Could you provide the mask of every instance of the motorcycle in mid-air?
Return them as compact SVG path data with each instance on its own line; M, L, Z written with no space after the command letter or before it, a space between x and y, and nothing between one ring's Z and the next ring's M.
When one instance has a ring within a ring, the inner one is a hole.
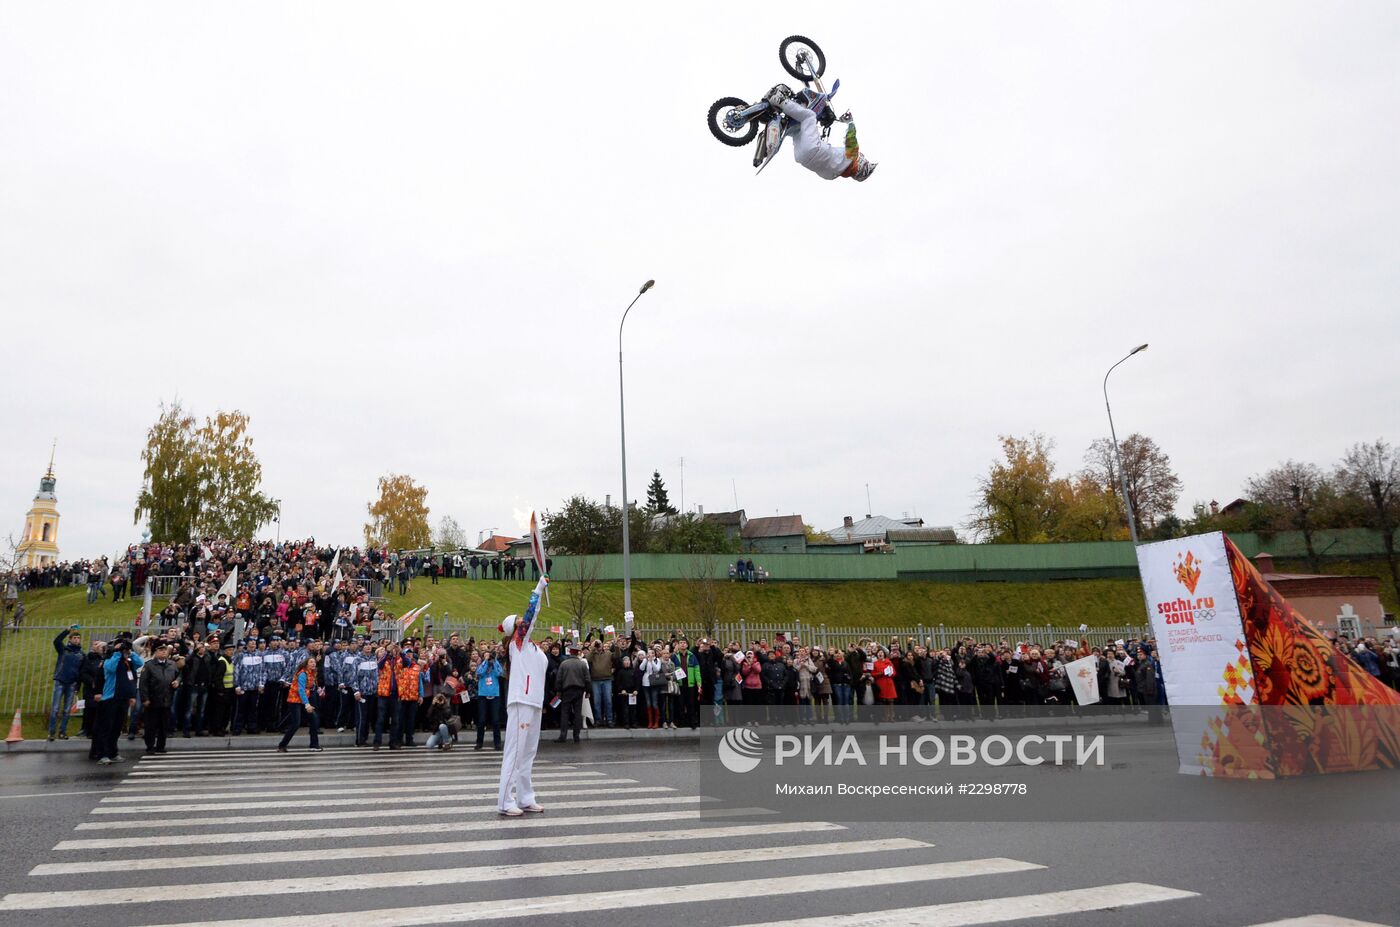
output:
M840 86L839 78L827 92L821 81L826 65L824 53L816 43L804 36L794 35L784 39L779 46L780 63L789 76L803 83L803 88L795 92L785 84L777 84L757 102L751 104L738 97L723 97L710 106L708 120L710 131L721 143L735 147L745 147L757 136L759 141L752 161L759 174L780 150L790 119L767 101L776 93L782 97L789 97L815 111L822 128L822 137L826 138L837 117L829 104Z

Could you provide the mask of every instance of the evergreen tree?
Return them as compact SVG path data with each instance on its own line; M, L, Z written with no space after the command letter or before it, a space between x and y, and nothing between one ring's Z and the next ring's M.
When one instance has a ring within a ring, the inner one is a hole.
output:
M653 477L648 487L647 494L647 513L652 516L660 514L673 515L677 514L677 509L670 505L667 491L659 471L654 471Z

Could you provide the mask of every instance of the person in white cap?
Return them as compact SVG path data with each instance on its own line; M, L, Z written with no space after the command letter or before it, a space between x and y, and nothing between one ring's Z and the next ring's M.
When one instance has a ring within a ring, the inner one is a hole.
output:
M529 639L532 626L547 579L542 576L531 595L524 616L508 616L498 629L509 636L509 678L507 700L507 721L498 796L498 812L504 816L516 817L526 813L540 813L545 809L537 803L532 781L532 767L538 749L545 682L548 660L543 650Z

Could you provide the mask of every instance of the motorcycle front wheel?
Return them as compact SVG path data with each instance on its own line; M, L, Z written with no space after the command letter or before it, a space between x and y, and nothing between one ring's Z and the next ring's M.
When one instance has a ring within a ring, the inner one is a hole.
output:
M814 77L821 77L824 73L826 65L824 54L818 45L804 36L794 35L786 38L780 43L779 56L783 68L791 76L806 83ZM804 50L808 52L807 60L812 71L806 71L797 59L798 53Z
M745 109L749 104L740 98L726 97L716 101L709 109L708 123L711 132L721 143L735 147L743 147L753 140L759 129L757 120L749 120L743 129L737 132L730 130L725 123L725 115L732 111Z

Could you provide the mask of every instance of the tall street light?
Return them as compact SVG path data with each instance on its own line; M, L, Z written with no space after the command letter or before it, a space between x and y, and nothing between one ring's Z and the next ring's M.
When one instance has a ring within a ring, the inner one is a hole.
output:
M1147 349L1149 344L1143 344L1136 347L1127 355L1110 367L1104 378L1103 387L1106 408L1108 415L1116 465L1118 471L1120 491L1125 505L1132 544L1137 547L1139 541L1132 505L1127 489L1127 482L1121 459L1120 453L1108 398L1107 385L1108 378L1115 368L1132 356Z
M623 383L623 359L622 340L623 328L628 314L637 301L654 285L655 280L647 280L623 313L619 326L619 391L622 481L622 541L624 596L624 616L631 614L630 580L630 548L629 525L630 515L626 482L625 407Z

